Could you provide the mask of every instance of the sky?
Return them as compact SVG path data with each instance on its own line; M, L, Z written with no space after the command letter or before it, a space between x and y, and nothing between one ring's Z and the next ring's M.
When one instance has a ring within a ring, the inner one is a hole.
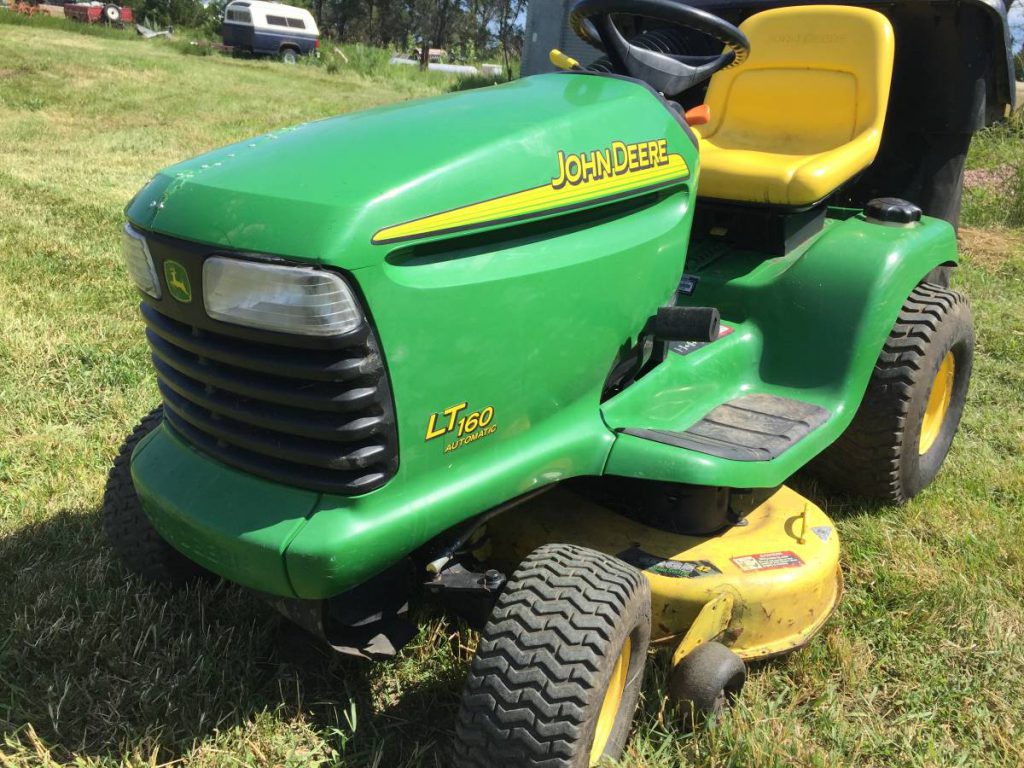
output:
M1010 9L1009 20L1015 44L1015 52L1020 49L1021 45L1024 45L1024 3L1019 0Z

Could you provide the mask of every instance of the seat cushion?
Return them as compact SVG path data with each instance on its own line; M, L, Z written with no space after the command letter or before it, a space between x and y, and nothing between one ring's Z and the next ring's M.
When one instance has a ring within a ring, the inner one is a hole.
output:
M857 79L847 72L812 70L770 69L746 72L738 71L730 86L725 102L719 109L725 109L714 136L715 144L722 148L754 149L783 154L804 155L815 154L833 149L851 140L857 133Z
M741 148L734 144L719 146L715 139L701 140L701 164L699 190L701 196L716 199L799 207L819 201L870 163L876 154L878 143L863 135L836 148L809 154L793 154Z
M751 56L741 65L716 73L710 84L706 99L712 117L699 131L702 137L699 194L710 198L787 206L806 206L821 200L872 162L879 146L889 92L894 49L892 28L885 16L873 10L844 6L797 6L766 11L753 15L740 26L751 42Z

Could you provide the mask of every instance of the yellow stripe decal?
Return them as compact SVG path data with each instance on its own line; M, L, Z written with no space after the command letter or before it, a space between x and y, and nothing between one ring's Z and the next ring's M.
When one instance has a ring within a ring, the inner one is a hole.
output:
M547 215L561 210L667 186L689 179L689 169L682 155L667 153L665 139L629 144L614 142L610 148L574 155L558 152L557 173L547 184L380 229L371 239L374 244L390 243Z

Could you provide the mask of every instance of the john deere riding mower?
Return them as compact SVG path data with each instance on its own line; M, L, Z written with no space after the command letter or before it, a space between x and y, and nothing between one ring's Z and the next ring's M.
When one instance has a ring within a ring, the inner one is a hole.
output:
M838 533L818 506L782 484L809 461L842 488L894 503L913 497L936 476L958 427L971 373L973 337L968 302L947 283L957 256L954 228L905 200L882 196L856 208L829 204L875 159L884 130L894 59L894 28L876 11L842 6L781 7L752 15L740 26L673 0L579 0L572 13L577 34L608 54L593 70L553 53L565 70L473 91L305 124L217 150L159 173L129 204L124 237L125 262L137 287L162 403L128 438L110 476L103 514L112 547L132 571L169 582L208 571L258 592L340 651L370 658L391 657L414 635L409 600L429 597L483 626L455 727L455 763L464 766L587 766L623 752L652 644L672 653L671 691L692 718L712 717L744 685L745 662L786 653L806 644L828 618L842 593ZM624 13L714 37L720 54L682 55L632 43L615 26Z

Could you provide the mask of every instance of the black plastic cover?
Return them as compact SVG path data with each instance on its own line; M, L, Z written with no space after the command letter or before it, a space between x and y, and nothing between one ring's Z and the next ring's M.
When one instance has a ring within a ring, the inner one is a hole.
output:
M865 207L865 215L871 220L889 224L910 224L920 221L922 214L921 208L901 198L885 197L870 200Z
M653 325L653 335L659 339L669 341L687 341L710 342L718 338L720 330L720 312L714 307L705 307L672 306L659 308Z

